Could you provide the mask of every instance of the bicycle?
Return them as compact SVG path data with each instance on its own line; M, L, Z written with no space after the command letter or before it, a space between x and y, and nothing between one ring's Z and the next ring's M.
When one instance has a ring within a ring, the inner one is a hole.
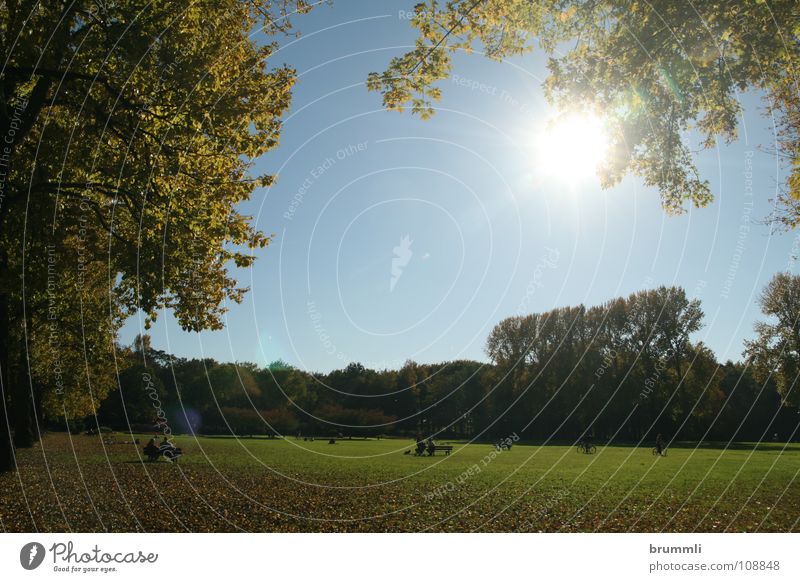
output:
M582 442L577 445L577 452L585 454L594 454L596 451L596 446L592 444L584 443L586 442Z
M652 455L655 456L659 456L666 457L666 449L664 449L660 451L659 452L658 447L653 447L652 451Z

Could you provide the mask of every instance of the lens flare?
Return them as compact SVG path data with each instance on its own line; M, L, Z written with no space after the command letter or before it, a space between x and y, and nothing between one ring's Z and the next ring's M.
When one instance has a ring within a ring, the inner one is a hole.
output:
M599 116L592 114L582 114L570 113L555 118L536 134L535 168L538 172L566 183L575 184L594 177L600 165L606 157L609 147L609 141L604 122Z

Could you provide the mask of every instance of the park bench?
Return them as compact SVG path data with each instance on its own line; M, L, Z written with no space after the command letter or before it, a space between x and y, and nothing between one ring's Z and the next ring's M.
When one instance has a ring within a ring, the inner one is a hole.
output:
M432 452L429 452L430 455L432 455L439 451L441 451L445 453L445 455L449 455L451 453L454 448L452 445L435 445Z

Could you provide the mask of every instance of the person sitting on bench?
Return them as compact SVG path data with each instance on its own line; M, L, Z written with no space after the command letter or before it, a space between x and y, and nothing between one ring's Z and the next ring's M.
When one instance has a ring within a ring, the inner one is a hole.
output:
M436 448L436 446L434 440L430 436L427 441L427 451L429 455L430 456L434 455Z
M159 450L165 457L167 453L173 453L179 451L179 450L172 442L168 440L165 435L162 441L159 446Z
M416 437L416 449L415 454L420 457L424 452L426 447L423 438L419 433Z
M151 438L147 445L144 448L144 452L147 456L149 460L156 460L159 455L159 447L156 445L155 438Z

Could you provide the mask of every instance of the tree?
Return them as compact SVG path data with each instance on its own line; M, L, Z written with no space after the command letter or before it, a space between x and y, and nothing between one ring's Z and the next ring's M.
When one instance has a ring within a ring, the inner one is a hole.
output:
M117 369L127 364L128 352L116 344L117 334L123 320L118 303L109 295L107 275L104 262L85 258L80 268L70 268L78 264L79 254L87 245L76 238L64 241L57 251L47 255L47 266L41 287L33 286L26 298L28 354L31 376L20 375L19 383L23 389L27 387L40 420L63 427L96 413L102 402L118 384ZM25 416L15 415L15 441L19 447L27 445L18 438L26 433Z
M397 396L395 400L398 406L397 411L398 416L406 421L400 424L411 432L419 433L421 428L420 412L422 405L420 395L420 387L419 382L423 380L424 372L416 362L407 359L397 373L396 382Z
M652 2L551 0L532 2L525 0L428 0L416 6L412 25L420 32L413 51L392 59L386 72L368 76L368 88L382 92L385 106L398 111L407 107L424 118L430 116L442 92L434 84L450 75L452 52L480 47L488 58L498 60L531 51L537 43L549 56L550 75L543 84L549 101L563 110L599 111L608 121L612 150L601 172L602 183L608 187L618 182L627 173L634 173L659 190L663 207L670 213L684 212L686 203L704 207L713 199L708 183L698 174L685 133L694 128L703 136L702 148L714 147L718 139L734 140L741 111L737 95L744 90L762 91L771 112L776 114L781 129L778 146L790 169L781 217L787 226L795 226L800 216L800 110L797 95L800 70L800 14L795 0L751 0L724 3L657 0Z
M588 430L600 435L608 435L626 423L629 438L640 438L655 425L674 430L689 416L707 412L703 379L711 381L716 361L706 347L691 345L690 336L700 328L703 315L699 301L688 299L682 288L660 287L635 293L588 309L583 306L557 308L545 313L511 317L497 324L487 339L487 353L495 365L495 382L491 402L499 432L523 432L540 437L560 435L574 437Z
M0 380L4 410L0 417L0 471L14 466L10 427L4 425L7 415L17 431L25 429L32 392L31 371L42 364L31 360L26 338L33 322L25 320L27 298L45 288L39 267L48 245L65 254L70 236L93 242L80 248L80 261L103 264L106 277L105 295L123 315L142 309L149 324L161 309L171 309L185 329L221 328L226 301L241 301L244 292L230 272L231 266L248 267L254 259L251 249L265 246L270 240L235 209L259 187L270 184L271 176L251 176L251 161L277 145L282 115L289 104L295 73L289 66L269 67L277 43L259 44L251 32L260 27L268 36L290 29L289 14L309 10L304 0L195 1L185 0L163 4L135 0L101 3L86 1L44 3L28 0L6 3L0 14L0 51L4 62L0 74L0 132L3 137L0 219ZM81 341L63 348L80 353ZM81 262L63 266L64 272L80 268ZM62 301L73 289L52 299Z
M752 368L742 363L727 362L721 369L720 389L722 393L721 412L717 421L711 428L713 436L720 439L759 441L771 436L777 431L784 440L790 436L794 427L782 426L781 419L781 412L794 412L796 425L796 411L782 405L780 396L775 389L775 384L772 379L763 383L756 380Z
M785 76L767 96L767 111L776 118L776 141L775 154L780 157L789 170L787 180L776 199L776 210L773 215L779 226L786 228L795 228L800 220L800 164L800 89L798 88L797 73L795 68L795 77ZM795 31L795 40L799 37Z
M215 400L222 402L235 407L247 407L253 405L253 399L260 396L261 392L251 369L246 366L228 363L218 365L206 370L207 382Z
M97 413L97 420L100 424L122 430L135 431L145 428L149 433L154 427L163 428L158 425L165 422L166 391L154 368L149 368L136 363L121 371L118 377L119 388L110 394L101 404Z
M289 409L283 408L262 411L261 415L263 419L264 427L268 436L289 435L296 432L299 426L297 419Z
M765 382L771 377L775 382L785 404L796 406L800 403L800 390L797 386L800 372L800 276L783 273L777 273L762 291L759 302L763 314L772 319L768 322L757 322L754 327L757 339L745 342L745 354L754 366L756 377L760 382Z

